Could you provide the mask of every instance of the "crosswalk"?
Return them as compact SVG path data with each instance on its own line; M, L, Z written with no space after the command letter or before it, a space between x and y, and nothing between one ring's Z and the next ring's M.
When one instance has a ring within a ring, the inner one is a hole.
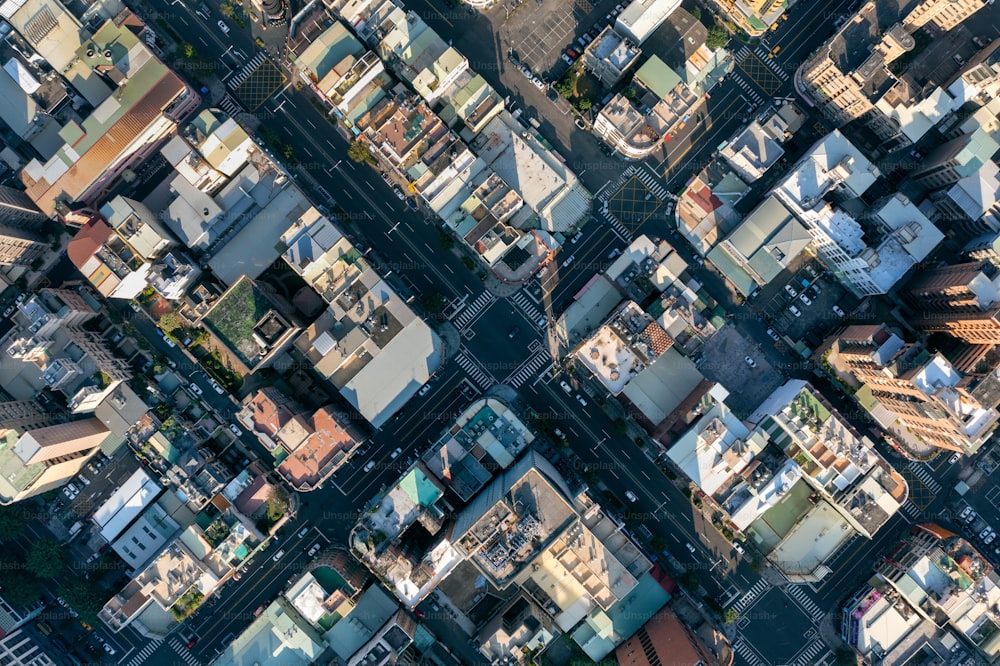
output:
M748 606L763 592L769 587L769 583L765 579L760 579L745 593L743 597L736 601L730 608L739 613Z
M787 595L799 604L811 617L814 621L820 619L825 615L825 611L814 602L800 586L794 585L790 585L783 588Z
M920 510L914 505L912 501L907 501L901 508L906 515L912 520L916 521L921 519L922 515Z
M552 361L549 355L543 350L535 353L526 363L526 364L516 371L503 382L513 388L518 388L537 373L539 369Z
M662 201L669 198L666 188L657 181L654 175L643 169L638 169L637 177L658 200Z
M537 322L543 315L527 295L523 291L519 291L509 298L525 315L530 322Z
M766 666L766 664L750 647L747 643L742 640L738 640L733 646L734 651L750 666Z
M267 55L263 52L259 52L249 61L231 78L227 82L228 87L235 90L263 63Z
M613 232L625 242L629 244L632 240L632 235L628 228L618 220L604 207L602 210L602 217L608 222L611 227Z
M602 200L605 201L619 191L622 186L634 175L637 169L634 165L628 165L616 180L612 181L602 189Z
M734 59L737 63L741 63L751 54L751 50L749 46L744 45L734 53Z
M126 666L139 666L147 662L149 656L158 649L162 641L156 640L148 643L137 653L133 656L131 660L127 662Z
M233 118L242 113L244 113L244 110L234 98L227 94L218 102L217 106L228 115Z
M494 295L489 291L485 291L463 309L453 316L452 323L459 329L463 328L470 324L482 310L496 299Z
M754 49L754 54L777 76L782 80L787 80L788 76L787 72L778 65L770 55L766 48L759 45Z
M200 666L201 662L192 655L181 642L178 638L172 637L166 641L182 660L190 666Z
M463 353L456 354L455 360L458 364L466 373L472 382L478 386L481 390L485 390L493 386L495 382L492 377L481 368L478 364Z
M763 102L763 98L740 74L735 71L733 71L729 76L744 92L747 97L754 105L758 105Z
M926 464L915 461L910 461L908 468L932 493L937 494L941 491L941 485L932 476Z
M805 648L805 651L801 653L794 662L794 666L810 666L819 662L816 656L828 648L821 640L816 640Z

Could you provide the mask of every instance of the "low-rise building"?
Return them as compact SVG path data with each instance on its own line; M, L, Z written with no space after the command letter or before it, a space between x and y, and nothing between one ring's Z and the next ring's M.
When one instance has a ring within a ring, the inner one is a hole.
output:
M378 50L381 58L429 104L433 104L469 67L468 60L426 24L415 12L403 10L397 7L398 11L391 11L377 25Z
M734 207L750 190L750 186L721 162L713 160L700 171L692 176L678 196L674 212L678 232L703 256L713 247L736 228L740 218Z
M614 86L628 70L635 66L638 62L641 51L638 46L626 37L616 32L613 26L609 25L589 44L582 55L583 67L592 74L604 85L608 87Z
M632 43L640 45L662 25L681 4L679 0L633 0L624 9L615 21L614 28L617 33L629 39Z
M416 315L335 226L314 211L296 221L285 233L283 258L319 295L328 306L312 324L305 329L295 342L296 347L315 367L318 373L329 380L354 407L375 427L380 427L414 395L442 363L442 343L438 335Z

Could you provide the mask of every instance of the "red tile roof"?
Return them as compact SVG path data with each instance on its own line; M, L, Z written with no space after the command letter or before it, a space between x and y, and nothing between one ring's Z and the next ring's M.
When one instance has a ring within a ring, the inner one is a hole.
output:
M102 220L98 218L93 220L85 226L81 228L67 246L67 254L73 265L82 270L83 267L102 246L112 234L111 228Z

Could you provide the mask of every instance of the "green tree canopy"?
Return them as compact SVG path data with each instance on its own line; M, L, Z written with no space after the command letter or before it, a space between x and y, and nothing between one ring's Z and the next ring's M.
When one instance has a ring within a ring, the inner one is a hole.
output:
M33 543L28 553L25 564L26 569L32 573L42 578L55 577L64 571L65 565L64 559L65 553L63 545L55 539L49 538L38 539Z
M705 43L708 48L714 50L723 47L728 43L730 36L728 32L721 26L713 26L708 29L708 35Z
M77 611L82 619L91 623L97 621L97 616L103 605L102 597L89 581L79 577L75 577L68 581L60 590L63 598L73 609Z
M373 163L373 157L367 144L359 140L355 140L350 145L348 149L348 157L358 164Z
M41 587L37 578L23 568L15 565L20 563L9 557L5 567L0 568L0 587L4 598L9 602L16 605L29 607L35 605L41 598Z
M158 324L161 329L167 333L171 333L183 327L184 323L179 315L174 312L167 312L160 317Z
M10 506L0 506L0 542L10 540L20 535L24 530L26 521L26 517L22 508L17 505Z

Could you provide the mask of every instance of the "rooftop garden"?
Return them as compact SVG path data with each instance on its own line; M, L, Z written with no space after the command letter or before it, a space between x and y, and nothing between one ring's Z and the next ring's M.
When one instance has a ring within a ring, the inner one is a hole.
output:
M213 307L204 320L220 341L236 354L245 365L253 367L260 349L254 338L254 326L272 307L266 296L247 279L240 279Z
M205 597L196 586L192 586L185 594L180 597L170 609L172 614L177 621L181 622L195 612Z

